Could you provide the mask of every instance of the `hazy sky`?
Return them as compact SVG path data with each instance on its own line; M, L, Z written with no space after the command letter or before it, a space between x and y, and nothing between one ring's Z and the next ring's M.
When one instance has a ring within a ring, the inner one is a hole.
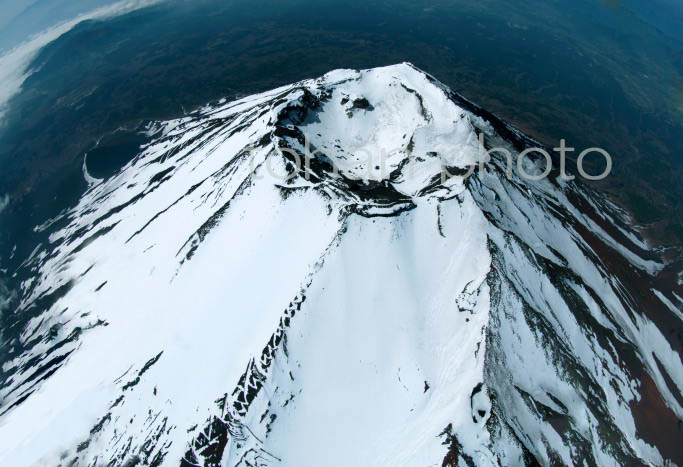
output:
M38 1L36 0L2 0L0 3L0 29L4 28L19 15L25 10Z
M32 36L58 24L72 19L78 16L106 5L117 3L117 0L0 0L0 51L14 47Z
M107 0L0 0L0 17L5 13L15 16L0 31L0 125L10 100L20 89L22 84L29 74L28 66L33 58L40 49L71 29L83 20L116 16L157 2L159 0L121 0L117 1Z

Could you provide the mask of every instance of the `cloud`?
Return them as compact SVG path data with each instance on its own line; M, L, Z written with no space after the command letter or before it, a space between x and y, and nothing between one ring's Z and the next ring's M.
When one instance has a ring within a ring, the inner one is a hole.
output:
M99 8L80 15L73 19L59 24L39 33L0 56L0 122L8 110L9 100L19 92L24 82L32 72L28 68L31 62L38 52L45 46L70 30L80 22L91 19L101 19L121 15L137 9L143 8L160 2L162 0L123 0L108 6Z
M0 213L1 213L6 209L10 202L10 198L8 194L3 195L5 196L0 196Z

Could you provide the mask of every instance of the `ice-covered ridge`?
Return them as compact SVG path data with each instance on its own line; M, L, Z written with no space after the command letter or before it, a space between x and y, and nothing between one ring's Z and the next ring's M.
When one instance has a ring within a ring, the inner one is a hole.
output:
M367 71L340 86L331 87L320 99L319 108L298 126L310 151L320 152L329 158L335 167L344 175L366 181L391 181L393 186L406 195L415 196L439 174L446 159L448 166L464 169L478 162L479 145L473 125L486 126L485 122L444 97L443 90L430 84L427 77L422 74L387 73L381 69ZM338 79L344 80L349 78L341 71ZM335 72L326 77L335 80ZM303 150L302 146L294 144L298 149Z
M642 410L655 410L663 428L675 427L682 415L680 342L665 331L682 323L669 307L682 292L666 297L654 276L661 268L626 234L608 225L621 214L584 187L550 178L536 181L507 176L504 161L493 159L470 175L483 133L486 146L505 146L515 153L534 142L408 64L369 70L338 70L319 78L200 110L184 118L153 126L157 138L118 174L91 187L63 219L42 226L50 232L50 244L37 249L23 269L31 270L18 311L20 338L4 344L0 409L0 464L153 465L457 465L461 463L516 465L528 463L661 464L677 455L675 446L644 420ZM377 170L375 159L360 159L360 148L373 155L396 149ZM297 164L308 141L317 154L308 168ZM442 179L442 153L456 147L447 161L450 177Z

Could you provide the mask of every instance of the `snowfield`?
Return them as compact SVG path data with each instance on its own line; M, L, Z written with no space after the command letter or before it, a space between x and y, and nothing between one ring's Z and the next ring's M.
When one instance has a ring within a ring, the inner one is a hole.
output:
M681 323L680 298L652 285L662 268L635 232L609 227L622 213L584 186L552 177L534 182L506 174L505 160L491 157L479 171L480 134L486 147L503 146L516 154L535 142L472 104L409 63L368 70L344 70L231 102L224 102L149 128L155 139L116 175L106 180L93 179L78 205L43 226L51 236L22 266L28 274L17 316L23 326L20 337L4 343L0 392L0 465L329 466L368 466L545 465L664 465L671 455L666 445L657 445L638 415L647 377L661 400L656 417L674 422L682 418L683 367L677 345L663 323ZM308 167L297 165L309 147L316 152ZM528 158L528 172L542 171Z

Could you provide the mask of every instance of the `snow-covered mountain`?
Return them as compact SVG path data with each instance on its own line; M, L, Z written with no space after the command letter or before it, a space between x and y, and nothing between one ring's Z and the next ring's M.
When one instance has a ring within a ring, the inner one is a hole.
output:
M19 307L11 316L17 338L4 338L0 396L0 465L367 466L553 465L660 465L681 460L683 292L643 241L624 222L626 214L582 185L553 176L539 180L524 179L496 152L479 167L481 148L502 147L516 154L536 142L472 104L408 63L363 71L344 70L234 101L206 107L183 118L149 127L154 140L116 175L102 182L87 175L91 186L74 208L38 228L50 236L20 268L26 278ZM527 157L526 171L541 172ZM316 154L306 165L306 145Z

